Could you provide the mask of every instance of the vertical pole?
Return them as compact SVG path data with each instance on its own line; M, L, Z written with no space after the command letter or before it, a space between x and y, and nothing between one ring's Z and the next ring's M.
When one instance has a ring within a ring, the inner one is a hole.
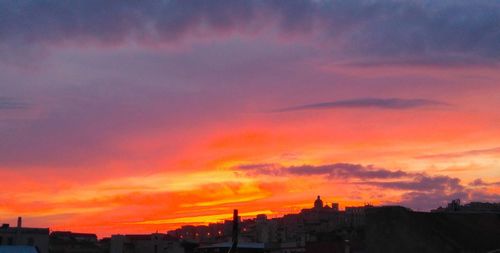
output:
M21 241L20 237L21 237L22 218L20 217L18 217L16 231L16 233L13 244L15 245L19 245Z
M232 240L232 245L229 251L229 253L237 253L238 239L239 230L238 221L238 211L236 208L233 212L233 221Z

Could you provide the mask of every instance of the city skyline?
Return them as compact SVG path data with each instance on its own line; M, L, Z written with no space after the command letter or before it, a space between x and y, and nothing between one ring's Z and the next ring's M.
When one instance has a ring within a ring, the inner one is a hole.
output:
M2 224L0 228L0 249L5 250L25 250L44 253L69 252L116 253L131 252L163 252L168 253L203 252L230 252L234 249L256 253L275 252L309 252L313 253L328 252L397 252L401 250L419 252L427 250L433 252L465 250L483 251L498 248L499 223L500 203L492 203L478 202L462 203L460 199L454 199L445 206L441 206L428 212L416 212L406 207L398 206L379 206L367 205L356 207L350 207L340 210L338 203L325 204L319 195L308 208L304 208L298 213L289 213L277 218L261 214L245 219L239 215L238 209L233 210L233 217L216 223L201 224L187 224L173 230L138 234L119 233L106 237L100 238L95 234L70 231L59 231L48 228L36 228L24 226L22 217L18 217L17 225ZM442 234L447 234L446 239L442 239Z
M67 3L60 1L5 1L0 3L0 178L6 191L0 192L0 223L13 223L21 215L29 226L97 233L100 237L118 233L148 233L168 230L190 223L199 224L217 221L237 208L243 217L263 213L273 217L295 212L310 206L311 196L321 195L329 203L339 203L340 207L365 205L403 205L418 211L428 211L452 200L500 202L500 102L499 43L500 3L496 1L303 1L159 1L118 3L86 0Z

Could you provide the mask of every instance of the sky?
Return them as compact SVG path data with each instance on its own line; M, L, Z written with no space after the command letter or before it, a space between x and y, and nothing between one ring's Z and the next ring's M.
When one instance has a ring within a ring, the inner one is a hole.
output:
M148 233L173 229L185 224L204 224L230 218L234 208L247 218L262 213L276 217L310 207L318 194L328 204L339 203L340 207L365 205L403 205L419 211L428 211L459 197L463 201L500 201L500 1L445 0L441 1L366 0L356 1L324 0L251 1L233 0L196 1L192 0L120 1L81 0L72 1L28 0L0 1L0 180L0 222L14 224L17 217L22 215L26 226L97 233L100 237L118 233Z

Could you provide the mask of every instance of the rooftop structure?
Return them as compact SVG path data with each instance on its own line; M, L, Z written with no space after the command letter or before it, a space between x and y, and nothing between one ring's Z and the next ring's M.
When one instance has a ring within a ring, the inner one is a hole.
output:
M448 203L446 207L440 207L430 211L433 212L451 212L472 213L500 213L500 203L477 202L472 202L465 204L462 205L460 199L456 199Z
M31 228L22 226L22 219L20 216L17 221L17 227L12 227L8 224L3 224L0 228L0 246L30 246L36 248L41 253L48 253L49 235L49 228Z

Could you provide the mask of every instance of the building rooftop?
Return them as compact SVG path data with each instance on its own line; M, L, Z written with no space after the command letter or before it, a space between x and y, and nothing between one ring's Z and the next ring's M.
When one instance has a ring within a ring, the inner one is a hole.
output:
M0 227L0 232L7 233L14 233L18 231L20 231L24 233L41 234L47 234L49 233L49 229L47 228L40 228L18 227L11 227L7 225L9 224L5 224Z
M66 231L55 231L51 233L51 236L66 236L83 237L97 237L96 234L88 233L81 233Z

